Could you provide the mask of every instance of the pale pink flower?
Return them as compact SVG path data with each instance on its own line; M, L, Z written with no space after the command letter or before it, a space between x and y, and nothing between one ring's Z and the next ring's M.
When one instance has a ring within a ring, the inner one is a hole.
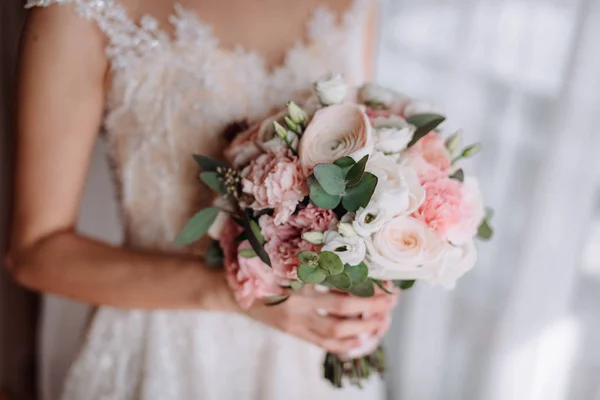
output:
M300 233L317 231L318 232L324 232L330 229L338 222L335 213L331 210L322 209L316 206L311 203L306 207L302 209L295 215L291 216L289 223L290 225L299 229Z
M243 180L242 185L244 193L252 195L255 200L248 206L255 210L274 209L275 224L280 225L286 222L295 210L298 203L308 195L308 188L305 175L304 175L296 157L286 148L273 148L252 161L242 172Z
M475 235L484 213L481 194L474 179L467 179L464 184L457 180L442 176L429 176L422 179L421 183L426 193L425 200L414 214L414 216L424 222L432 229L445 239L455 244L465 243Z
M299 149L300 161L304 170L308 175L317 164L324 163L330 163L344 156L349 156L357 160L370 153L373 147L372 127L366 115L358 105L346 103L323 108L317 111L303 134Z
M274 237L263 246L269 255L272 267L276 275L284 279L293 280L297 277L296 272L300 262L297 256L298 253L305 250L317 252L320 247L303 240L300 237L284 240Z
M289 220L287 224L276 225L273 217L267 214L265 214L259 217L258 221L262 234L267 242L273 240L278 239L284 241L294 237L298 237L301 233L301 230L297 227L292 225ZM294 215L290 218L293 219Z
M403 155L403 162L411 166L420 176L429 175L446 175L451 168L451 156L445 145L443 138L438 134L434 132L430 132L419 140L416 144L407 149Z

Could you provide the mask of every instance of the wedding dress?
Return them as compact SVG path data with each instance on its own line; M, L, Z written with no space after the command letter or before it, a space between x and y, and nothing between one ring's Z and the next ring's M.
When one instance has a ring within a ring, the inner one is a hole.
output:
M191 158L192 151L218 157L226 142L222 131L232 122L257 120L291 99L299 99L316 78L329 71L341 72L358 84L362 77L365 3L357 0L341 19L326 7L316 9L306 28L307 38L288 50L283 65L269 70L260 54L239 48L231 51L221 48L211 29L194 13L177 5L170 19L175 32L170 37L150 15L134 22L117 0L29 0L28 7L70 3L82 17L95 22L108 38L106 53L111 63L112 79L107 96L104 126L119 199L127 246L132 248L178 252L172 241L190 215L210 200L197 183L197 168ZM220 400L239 399L275 400L280 399L377 399L382 395L379 378L372 378L364 389L334 390L322 377L321 363L324 355L321 349L240 315L198 311L145 311L98 307L90 324L86 340L68 375L62 398L66 400L107 399L181 400L196 399Z

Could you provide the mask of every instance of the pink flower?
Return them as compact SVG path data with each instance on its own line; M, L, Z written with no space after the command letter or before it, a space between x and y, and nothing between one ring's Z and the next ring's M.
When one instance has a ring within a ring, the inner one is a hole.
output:
M356 104L340 104L323 108L317 111L305 131L300 142L299 153L302 166L307 174L311 172L314 166L320 163L330 163L344 156L349 156L357 160L370 153L373 147L373 138L371 125L365 113Z
M298 237L301 233L300 229L290 223L280 225L276 225L273 217L266 214L259 217L258 221L262 234L267 242L268 241L278 239L284 241L294 237ZM290 217L294 219L294 216Z
M331 210L326 210L316 206L311 203L306 207L302 209L290 219L289 224L299 229L300 233L316 231L320 232L324 232L332 228L332 224L337 224L337 219L335 213Z
M299 237L286 240L280 240L277 236L266 243L264 247L270 257L273 270L276 275L284 279L291 280L297 279L296 270L300 263L297 257L298 253L305 250L318 252L319 247L303 240Z
M442 237L455 244L463 244L469 241L476 233L479 225L484 215L482 197L476 182L473 178L466 178L464 184L456 180L443 176L429 176L422 179L421 183L426 193L425 200L413 216L424 222Z
M280 225L286 222L295 210L298 203L308 195L308 188L305 175L304 175L296 157L286 148L273 148L252 161L242 172L243 180L243 192L254 196L254 201L248 206L255 210L274 209L275 224Z
M412 146L403 154L404 162L411 166L420 176L429 175L446 175L451 167L451 155L445 146L444 141L440 135L434 132L430 132L422 138L414 145Z

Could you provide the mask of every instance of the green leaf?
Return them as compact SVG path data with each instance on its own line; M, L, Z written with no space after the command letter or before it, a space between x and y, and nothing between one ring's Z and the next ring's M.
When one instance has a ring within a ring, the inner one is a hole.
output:
M240 243L248 239L246 232L242 232L233 240L237 243Z
M346 178L347 186L352 187L358 184L362 179L369 156L370 155L365 155L362 159L357 162L353 167L351 167L347 174Z
M293 280L290 284L290 288L291 286L292 290L296 291L300 290L304 287L304 283L298 280L294 281Z
M212 267L223 266L223 258L224 258L222 250L220 246L219 241L213 240L211 244L207 249L203 256L205 265Z
M257 222L256 221L251 219L250 221L250 225L252 232L262 246L265 242L265 239L263 235Z
M314 175L318 182L327 194L335 196L340 195L344 192L346 186L345 174L342 168L334 164L317 164L314 169Z
M352 285L350 292L356 296L361 297L370 297L374 296L375 292L374 283L370 280L366 280L366 281Z
M319 256L317 253L310 251L300 251L297 256L301 263L306 264L312 264L317 265L318 259L319 261Z
M371 281L377 285L381 290L388 294L392 295L393 293L388 290L383 284L382 281L375 279L371 279Z
M202 210L192 217L175 239L175 244L183 246L188 245L194 242L203 236L209 229L215 220L220 210L215 207L210 207Z
M264 249L262 245L264 241L264 239L261 234L262 241L256 235L254 225L258 226L255 221L251 219L247 210L242 213L244 229L248 237L249 242L259 258L266 264L269 266L271 266L270 258L268 254ZM259 235L261 230L258 230Z
M322 271L307 264L302 264L298 267L297 274L299 280L307 284L317 284L321 283L326 279L327 275Z
M463 150L461 154L461 158L468 158L473 156L478 153L481 149L481 145L478 143L476 143L470 146L469 146L464 149Z
M271 302L265 304L265 306L275 306L280 304L284 302L289 299L290 295L286 295L282 296L270 296L263 298L266 300Z
M397 280L393 281L394 285L402 290L407 290L411 288L415 283L415 280Z
M334 196L327 193L314 178L309 180L310 194L310 199L315 206L322 208L331 210L336 208L339 204L342 197L341 195Z
M231 167L224 162L207 156L194 154L193 157L196 163L201 167L203 171L212 172L216 172L218 167L228 169Z
M489 240L492 238L493 234L493 230L490 225L488 220L487 218L482 221L482 222L478 228L477 237L480 239L485 240Z
M352 287L352 283L350 278L347 275L343 274L339 274L335 275L331 275L329 276L325 279L325 282L338 289L346 291Z
M333 163L343 169L346 174L350 168L356 164L356 163L353 158L349 157L350 156L347 156L340 158Z
M461 167L461 169L456 170L453 174L449 176L450 179L454 179L459 181L462 182L464 181L464 172Z
M324 251L319 254L318 267L330 275L336 275L342 273L344 269L344 265L339 256L332 252L328 251Z
M407 122L417 127L416 131L414 132L412 140L408 143L407 147L410 147L417 143L421 138L433 130L438 126L445 120L444 116L436 114L419 114L408 118Z
M358 266L351 266L347 264L344 267L344 273L349 276L353 284L357 284L363 282L367 279L368 275L368 269L365 263L361 262Z
M239 251L239 256L243 257L244 258L253 258L257 256L256 252L252 249L243 249Z
M358 185L348 188L342 200L342 204L345 209L350 212L355 212L361 207L366 207L372 196L377 184L377 177L369 172L365 172L362 179Z
M208 186L213 190L221 194L225 194L226 192L225 188L222 182L219 178L217 172L202 172L200 175L200 179Z

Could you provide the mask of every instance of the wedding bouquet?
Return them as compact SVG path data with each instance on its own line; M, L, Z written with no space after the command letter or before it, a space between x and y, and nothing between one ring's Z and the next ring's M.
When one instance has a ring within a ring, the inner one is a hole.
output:
M340 75L330 75L318 81L312 98L304 104L288 103L287 108L239 134L225 151L226 162L199 155L193 156L202 170L200 179L220 195L213 206L197 212L177 237L178 244L187 245L207 233L217 240L205 256L208 263L222 262L235 297L243 308L249 308L256 299L267 299L269 305L278 305L305 285L319 285L364 297L374 296L377 287L388 293L392 284L401 289L409 289L416 280L452 287L458 278L473 267L476 261L475 236L490 238L491 232L476 179L465 174L459 166L460 160L471 156L479 150L478 144L461 149L459 131L445 139L436 130L445 118L427 106L397 92L370 83L356 89L347 87ZM385 367L381 348L377 347L368 354L351 359L328 353L324 363L325 378L341 388L343 375L358 385L374 371L382 373Z

